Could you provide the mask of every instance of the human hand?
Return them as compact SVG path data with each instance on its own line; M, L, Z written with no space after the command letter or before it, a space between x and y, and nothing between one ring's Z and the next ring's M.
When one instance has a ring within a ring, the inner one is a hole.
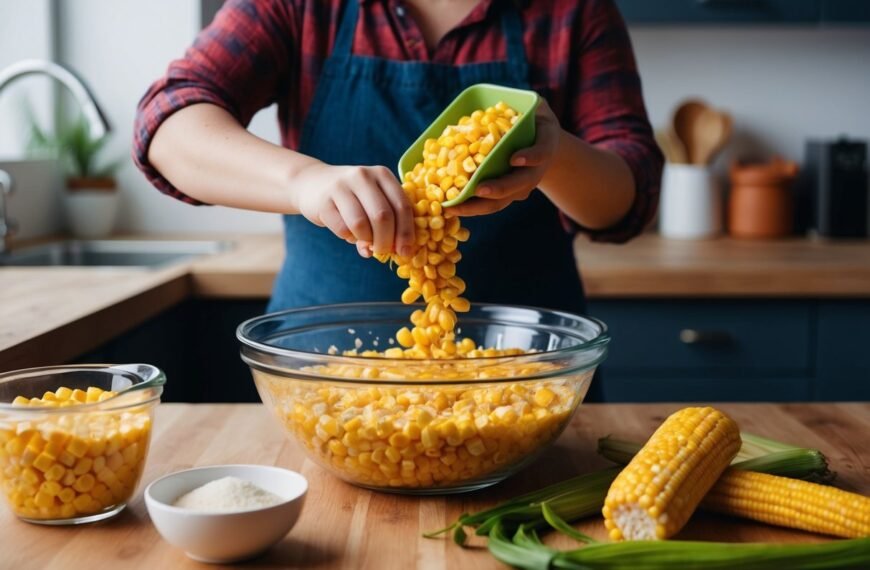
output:
M413 211L398 181L388 168L380 166L335 166L317 163L305 168L294 182L294 187L299 189L294 193L295 208L307 219L316 225L329 228L336 236L356 245L361 256L369 257L373 254L384 254L395 252L405 257L413 255L415 241Z
M548 169L558 149L561 129L558 120L546 102L542 100L536 111L536 140L533 146L520 150L513 154L510 163L514 168L508 173L500 177L484 181L476 189L474 197L461 204L445 210L457 216L477 216L496 212L502 210L514 201L525 200L540 183Z

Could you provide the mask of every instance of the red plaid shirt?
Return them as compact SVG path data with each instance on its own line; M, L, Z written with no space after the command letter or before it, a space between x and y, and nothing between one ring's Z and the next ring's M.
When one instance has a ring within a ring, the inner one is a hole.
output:
M331 51L345 0L229 0L210 26L201 32L183 58L171 63L165 76L153 84L140 102L134 133L134 161L154 185L164 193L190 203L199 203L172 186L148 161L148 147L159 125L175 111L196 103L212 103L228 111L246 126L258 110L277 102L283 145L294 150L299 146L303 121L313 98L321 70ZM644 108L640 82L625 25L612 0L535 0L521 3L524 42L529 60L531 87L545 97L565 128L591 144L619 153L633 173L638 194L631 210L621 222L607 230L591 232L593 239L622 242L639 233L655 212L663 158L655 142ZM429 53L420 30L399 0L350 0L362 2L352 53L404 61L428 61L456 65L505 59L506 48L498 13L504 0L481 0L466 18Z

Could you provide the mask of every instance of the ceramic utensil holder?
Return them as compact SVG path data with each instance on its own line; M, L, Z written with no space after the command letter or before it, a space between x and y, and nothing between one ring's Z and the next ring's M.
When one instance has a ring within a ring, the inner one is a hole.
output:
M718 236L722 231L723 222L721 189L708 167L696 165L666 163L662 180L659 219L659 230L664 237L678 239L703 239Z

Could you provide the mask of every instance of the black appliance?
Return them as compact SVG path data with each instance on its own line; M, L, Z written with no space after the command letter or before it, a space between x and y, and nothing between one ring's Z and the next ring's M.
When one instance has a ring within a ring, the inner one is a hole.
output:
M868 237L868 221L870 214L868 207L868 171L867 142L841 138L833 141L810 140L806 144L805 161L802 174L803 179L798 216L798 227L806 229L822 237L853 238Z

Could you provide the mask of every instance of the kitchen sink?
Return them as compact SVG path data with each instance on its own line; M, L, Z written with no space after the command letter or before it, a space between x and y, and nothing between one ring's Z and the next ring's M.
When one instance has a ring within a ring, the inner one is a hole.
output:
M0 266L32 267L47 266L113 267L160 267L204 255L218 253L231 248L231 242L220 241L152 240L65 240L63 241L17 249L0 255Z

